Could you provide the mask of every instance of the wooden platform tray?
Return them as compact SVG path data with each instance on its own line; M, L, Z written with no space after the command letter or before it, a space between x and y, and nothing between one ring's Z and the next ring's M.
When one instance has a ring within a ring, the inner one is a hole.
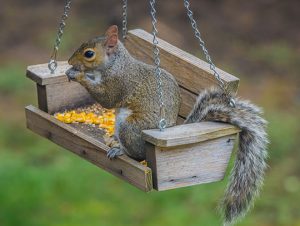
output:
M100 135L97 140L91 136L86 134L86 131L82 131L71 126L72 125L65 124L59 121L52 116L41 110L33 106L27 106L26 111L27 127L34 132L69 150L105 170L137 187L142 190L147 192L152 190L152 176L151 169L130 158L125 155L119 157L113 161L109 160L106 156L106 152L108 151L109 147L105 145L102 137Z
M142 190L147 192L153 189L164 190L221 180L224 176L238 130L236 127L227 124L211 122L205 122L186 125L180 125L169 128L162 132L155 130L144 131L143 136L146 142L147 160L149 167L144 166L138 162L124 155L112 161L105 156L109 148L104 143L101 132L97 137L86 129L64 124L53 117L53 113L93 103L94 101L83 87L74 82L69 82L64 72L70 67L66 62L59 62L57 70L54 75L50 73L46 64L29 66L27 70L27 77L35 81L37 85L38 101L39 108L31 106L26 107L27 128L38 134L69 150L94 164ZM178 124L181 124L192 108L198 92L206 88L217 84L209 69L209 65L201 60L169 44L163 40L159 40L159 47L161 51L161 66L175 76L181 88L182 102L180 112L178 116ZM143 30L137 29L129 32L125 45L133 56L147 63L152 63L152 36ZM230 87L232 92L236 92L238 87L239 79L217 68L222 80Z

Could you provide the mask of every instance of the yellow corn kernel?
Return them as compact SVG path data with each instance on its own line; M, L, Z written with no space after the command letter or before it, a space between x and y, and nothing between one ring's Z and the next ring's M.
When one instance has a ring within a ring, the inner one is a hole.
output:
M89 113L86 115L88 118L92 118L95 117L95 114L93 113Z
M67 124L73 123L71 122L73 121L69 118L64 118L64 121L63 122Z
M114 125L115 124L115 120L110 119L110 120L107 121L107 124L110 125Z
M63 122L64 120L64 115L60 113L59 113L55 115L55 118L58 119L58 120Z
M86 124L93 124L93 119L89 118L86 118L85 121Z
M73 113L71 116L71 120L75 122L77 121L78 115L79 114Z
M114 131L114 126L107 126L106 129L110 132Z
M147 167L148 164L147 164L146 160L144 160L140 162L141 164Z
M100 122L100 124L103 124L104 123L104 119L103 116L99 116L98 118Z
M105 130L107 135L111 136L114 134L115 130L115 121L116 119L115 114L115 110L106 110L102 112L102 115L98 115L92 112L80 112L73 110L71 111L67 111L63 113L58 113L54 115L56 119L63 122L68 124L73 123L82 123L98 125L99 127L100 128Z
M86 113L84 112L82 112L78 114L82 117L86 117Z
M71 118L71 113L67 112L64 116L66 118Z
M93 119L93 124L97 125L101 124L101 121L98 117Z
M76 122L80 123L84 123L85 122L85 118L81 116L79 116L76 118Z

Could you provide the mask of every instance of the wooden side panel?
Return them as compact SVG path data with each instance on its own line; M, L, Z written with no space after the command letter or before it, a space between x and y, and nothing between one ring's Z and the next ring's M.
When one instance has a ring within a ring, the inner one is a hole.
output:
M198 184L207 183L222 180L224 177L226 170L232 151L236 137L236 135L228 135L220 138L199 143L192 144L168 148L161 148L153 146L149 144L147 152L147 160L150 167L152 168L154 181L153 182L154 188L159 191L195 185Z
M50 74L47 64L44 64L29 66L27 70L27 76L34 80L37 84L38 104L40 109L51 114L56 112L74 108L84 105L90 104L95 102L85 88L78 83L71 81L69 82L66 76L64 75L66 70L69 68L67 62L58 62L59 66L55 74L53 75Z
M216 79L214 77L212 72L209 67L209 64L198 58L168 43L161 39L158 39L161 59L161 67L173 74L177 80L180 86L184 87L197 95L201 90L217 85ZM153 38L152 35L145 31L140 29L130 30L125 42L125 46L133 56L142 61L149 64L153 64L153 46L152 42ZM217 69L221 79L228 85L231 92L235 93L237 90L239 82L238 78L218 68Z
M95 102L91 97L89 93L87 92L85 88L78 83L74 82L70 81L72 82L66 82L54 84L46 85L46 90L47 102L46 100L47 106L47 112L51 114L60 111L74 108L85 105L90 104Z
M109 160L106 155L109 148L101 142L89 136L70 126L60 122L48 114L32 106L27 106L26 111L27 127L34 132L42 136L67 149L92 163L101 168L126 181L140 189L147 192L152 190L152 173L150 168L142 165L138 162L124 155L119 157L113 161Z

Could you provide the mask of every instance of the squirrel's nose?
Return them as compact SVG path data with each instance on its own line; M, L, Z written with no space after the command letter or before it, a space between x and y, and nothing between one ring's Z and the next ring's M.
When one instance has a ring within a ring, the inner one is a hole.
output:
M69 58L68 63L68 64L74 66L77 62L78 64L78 61L75 53Z
M71 57L68 61L69 66L70 65L73 65L73 61Z

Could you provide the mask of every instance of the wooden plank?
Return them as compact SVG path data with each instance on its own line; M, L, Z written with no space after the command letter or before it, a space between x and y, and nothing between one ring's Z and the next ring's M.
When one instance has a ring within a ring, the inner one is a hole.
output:
M180 125L184 123L185 119L179 116L178 116L177 120L176 125Z
M27 106L26 111L27 127L34 132L42 136L67 149L101 168L126 181L140 189L147 192L152 190L152 173L150 168L143 165L125 155L117 157L115 160L109 160L106 155L109 148L98 140L83 133L76 129L57 120L50 115L32 106Z
M153 184L153 188L157 190L158 188L158 183L157 179L159 172L157 171L156 160L156 152L157 146L156 148L153 144L146 142L145 144L146 160L148 167L150 167L152 171Z
M147 155L147 162L152 169L154 181L153 182L154 189L160 191L183 187L199 184L212 182L222 180L224 177L229 160L232 152L236 137L236 135L229 135L220 138L199 143L192 144L168 148L163 148L151 146L148 146Z
M173 75L174 75L180 85L197 94L205 88L207 88L218 85L207 63L200 59L158 38L161 61L161 67L168 71ZM145 31L140 29L130 30L126 39L125 45L129 52L136 58L148 64L153 64L153 45L152 43L153 39L152 35ZM221 79L228 85L230 90L234 93L237 91L239 80L238 78L218 68L217 69Z
M70 81L72 82L66 82L46 85L46 94L47 112L51 114L57 112L76 108L85 105L91 104L95 102L95 101L86 90L83 86L76 82Z
M197 98L197 95L194 94L183 88L180 88L181 99L181 103L180 107L179 116L184 117L182 118L187 118L187 117L191 111L192 110Z
M214 122L201 122L197 123L178 125L173 127L167 128L162 132L158 129L144 130L142 135L144 140L155 145L159 147L169 147L188 144L196 143L221 137L237 133L241 130L232 125L224 123Z
M46 90L46 86L42 85L41 85L37 83L36 85L37 87L37 91L38 103L39 109L41 109L43 111L48 112L47 94Z

